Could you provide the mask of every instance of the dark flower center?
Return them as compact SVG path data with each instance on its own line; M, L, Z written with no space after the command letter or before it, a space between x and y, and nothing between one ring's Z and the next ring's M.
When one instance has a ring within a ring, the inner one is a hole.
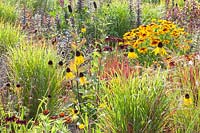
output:
M159 42L158 45L159 48L162 48L163 46L162 42Z
M59 64L61 66L63 66L63 61L59 61L58 65Z
M185 94L185 98L188 99L190 98L189 94Z
M6 83L6 87L10 87L11 86L10 83Z
M48 63L48 65L53 65L53 61L51 60L49 60Z
M19 84L17 84L16 87L19 88L22 86Z
M82 54L78 51L76 51L76 55L77 57L81 55Z
M48 95L48 98L51 98L51 95Z
M134 52L134 49L132 48L131 47L130 52Z
M78 110L75 109L74 112L76 115L78 112Z
M84 74L82 73L79 74L80 77L84 77Z
M68 72L71 72L70 68L68 68L67 67L66 72L70 73Z

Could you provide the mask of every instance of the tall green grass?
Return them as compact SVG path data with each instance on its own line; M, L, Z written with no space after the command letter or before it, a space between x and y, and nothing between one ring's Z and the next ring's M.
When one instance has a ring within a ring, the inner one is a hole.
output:
M153 21L152 20L152 19L156 19L156 20L160 19L164 19L163 18L165 12L165 8L164 5L156 5L145 3L142 5L142 23L144 24L148 24Z
M10 4L0 1L0 20L4 20L2 21L13 23L17 20L18 14L16 10L14 5L10 5L13 3Z
M132 22L134 19L134 14L131 15L130 13L129 6L127 2L118 1L114 1L108 5L106 4L101 7L101 9L99 9L100 16L104 16L104 23L107 23L107 32L106 30L107 35L111 35L119 37L122 37L124 33L132 28L133 28L134 24Z
M59 97L62 93L65 90L61 88L61 83L63 79L63 70L62 68L58 66L59 58L54 50L38 46L23 45L17 48L11 48L8 53L8 64L10 71L9 76L10 80L16 84L20 84L21 85L21 89L20 93L21 95L22 96L17 99L23 101L23 105L27 107L29 110L29 118L35 117L37 113L37 109L40 102L40 101L44 99L44 97L49 97L46 101L47 104L42 105L43 110L44 109L48 109L51 113L56 112L59 104ZM49 66L48 62L51 60L54 64L50 65ZM38 111L41 112L41 110Z
M7 51L9 48L14 47L15 47L16 43L17 45L23 37L22 33L21 35L20 32L20 28L9 23L5 23L0 21L0 54L1 54Z
M161 132L164 127L169 110L170 97L166 95L166 91L164 79L167 74L159 72L154 74L145 73L139 76L133 78L125 79L121 77L118 77L103 85L102 89L104 93L101 100L107 102L107 106L103 112L104 113L100 113L100 118L101 120L100 127L102 127L105 132Z

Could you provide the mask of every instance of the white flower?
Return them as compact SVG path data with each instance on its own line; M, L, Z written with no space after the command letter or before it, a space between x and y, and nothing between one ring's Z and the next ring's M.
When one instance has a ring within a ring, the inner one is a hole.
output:
M193 61L190 60L188 63L188 65L193 65Z

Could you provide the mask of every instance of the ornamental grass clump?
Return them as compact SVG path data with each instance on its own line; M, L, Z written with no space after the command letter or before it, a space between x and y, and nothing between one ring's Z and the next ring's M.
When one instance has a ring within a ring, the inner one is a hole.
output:
M20 34L20 28L9 23L5 23L2 21L0 21L0 54L6 53L5 52L9 49L7 48L13 47L18 44L18 43L22 38L22 34Z
M118 75L115 79L108 82L105 81L102 85L102 93L100 101L106 101L106 107L101 111L99 115L100 123L99 125L102 131L109 132L161 132L163 129L167 120L167 115L169 111L170 101L170 96L166 95L167 90L165 87L165 81L164 81L166 74L165 72L163 73L160 72L152 74L148 72L144 72L140 77L138 76L130 78L129 79L121 77Z
M106 34L109 35L120 37L122 37L124 33L128 30L133 27L132 21L134 20L135 16L135 14L131 14L129 10L129 6L127 2L121 1L117 1L113 2L108 5L104 4L100 10L99 10L101 17L102 15L104 19L104 23L107 23L107 29Z
M46 100L47 105L41 107L48 109L50 114L53 114L59 106L59 96L61 96L64 91L61 86L61 83L64 77L63 73L64 73L63 68L59 66L59 58L56 53L57 52L51 49L52 48L48 48L37 46L38 47L27 45L22 45L21 47L15 48L10 49L8 53L8 64L10 72L9 75L10 81L14 82L14 84L20 84L20 89L17 94L15 95L20 94L17 98L17 100L22 101L22 105L26 106L28 109L28 118L33 118L35 117L37 113L37 109L40 102L40 100L44 100L44 97L48 97ZM41 112L41 110L38 111Z
M124 34L123 38L124 40L124 45L129 45L132 50L130 51L134 51L134 57L138 57L136 58L141 64L141 65L150 66L153 62L158 61L156 62L161 61L164 57L181 55L182 54L186 53L190 48L191 41L190 36L187 32L185 32L183 28L180 28L172 22L170 21L163 20L160 20L156 21L152 21L152 23L147 25L142 25L137 28L130 31Z
M2 20L6 22L13 23L17 20L18 14L16 11L15 6L13 6L10 4L2 3L4 2L0 1L0 20Z

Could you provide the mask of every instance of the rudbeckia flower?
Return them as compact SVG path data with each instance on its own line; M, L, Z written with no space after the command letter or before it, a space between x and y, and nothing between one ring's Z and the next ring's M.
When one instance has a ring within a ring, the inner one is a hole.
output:
M67 68L66 71L66 77L65 75L66 80L70 80L76 77L74 75L71 71L70 68Z
M75 61L74 63L78 66L82 64L83 62L84 64L84 58L82 54L78 51L76 51L76 54L74 62Z
M165 49L164 50L162 42L159 42L158 45L153 51L155 54L155 55L160 54L161 56L166 55L167 55L167 53Z
M157 39L151 38L151 41L150 46L153 46L154 47L158 45L160 41L161 40Z
M186 106L192 105L192 100L189 95L190 94L185 94L185 96L183 100L183 104Z
M80 124L78 127L80 128L78 129L84 129L85 127L85 125L84 124Z
M86 28L84 26L81 28L81 32L84 33L86 32Z
M79 77L79 81L81 85L83 85L87 83L87 80L83 73L80 73Z
M76 109L72 109L70 115L73 117L71 117L73 121L77 119L78 119L78 117L79 111Z
M139 48L138 51L139 53L144 54L147 52L147 48L143 47L141 48Z
M136 54L132 48L131 47L129 54L128 52L128 57L129 59L133 59L138 58L137 54Z

